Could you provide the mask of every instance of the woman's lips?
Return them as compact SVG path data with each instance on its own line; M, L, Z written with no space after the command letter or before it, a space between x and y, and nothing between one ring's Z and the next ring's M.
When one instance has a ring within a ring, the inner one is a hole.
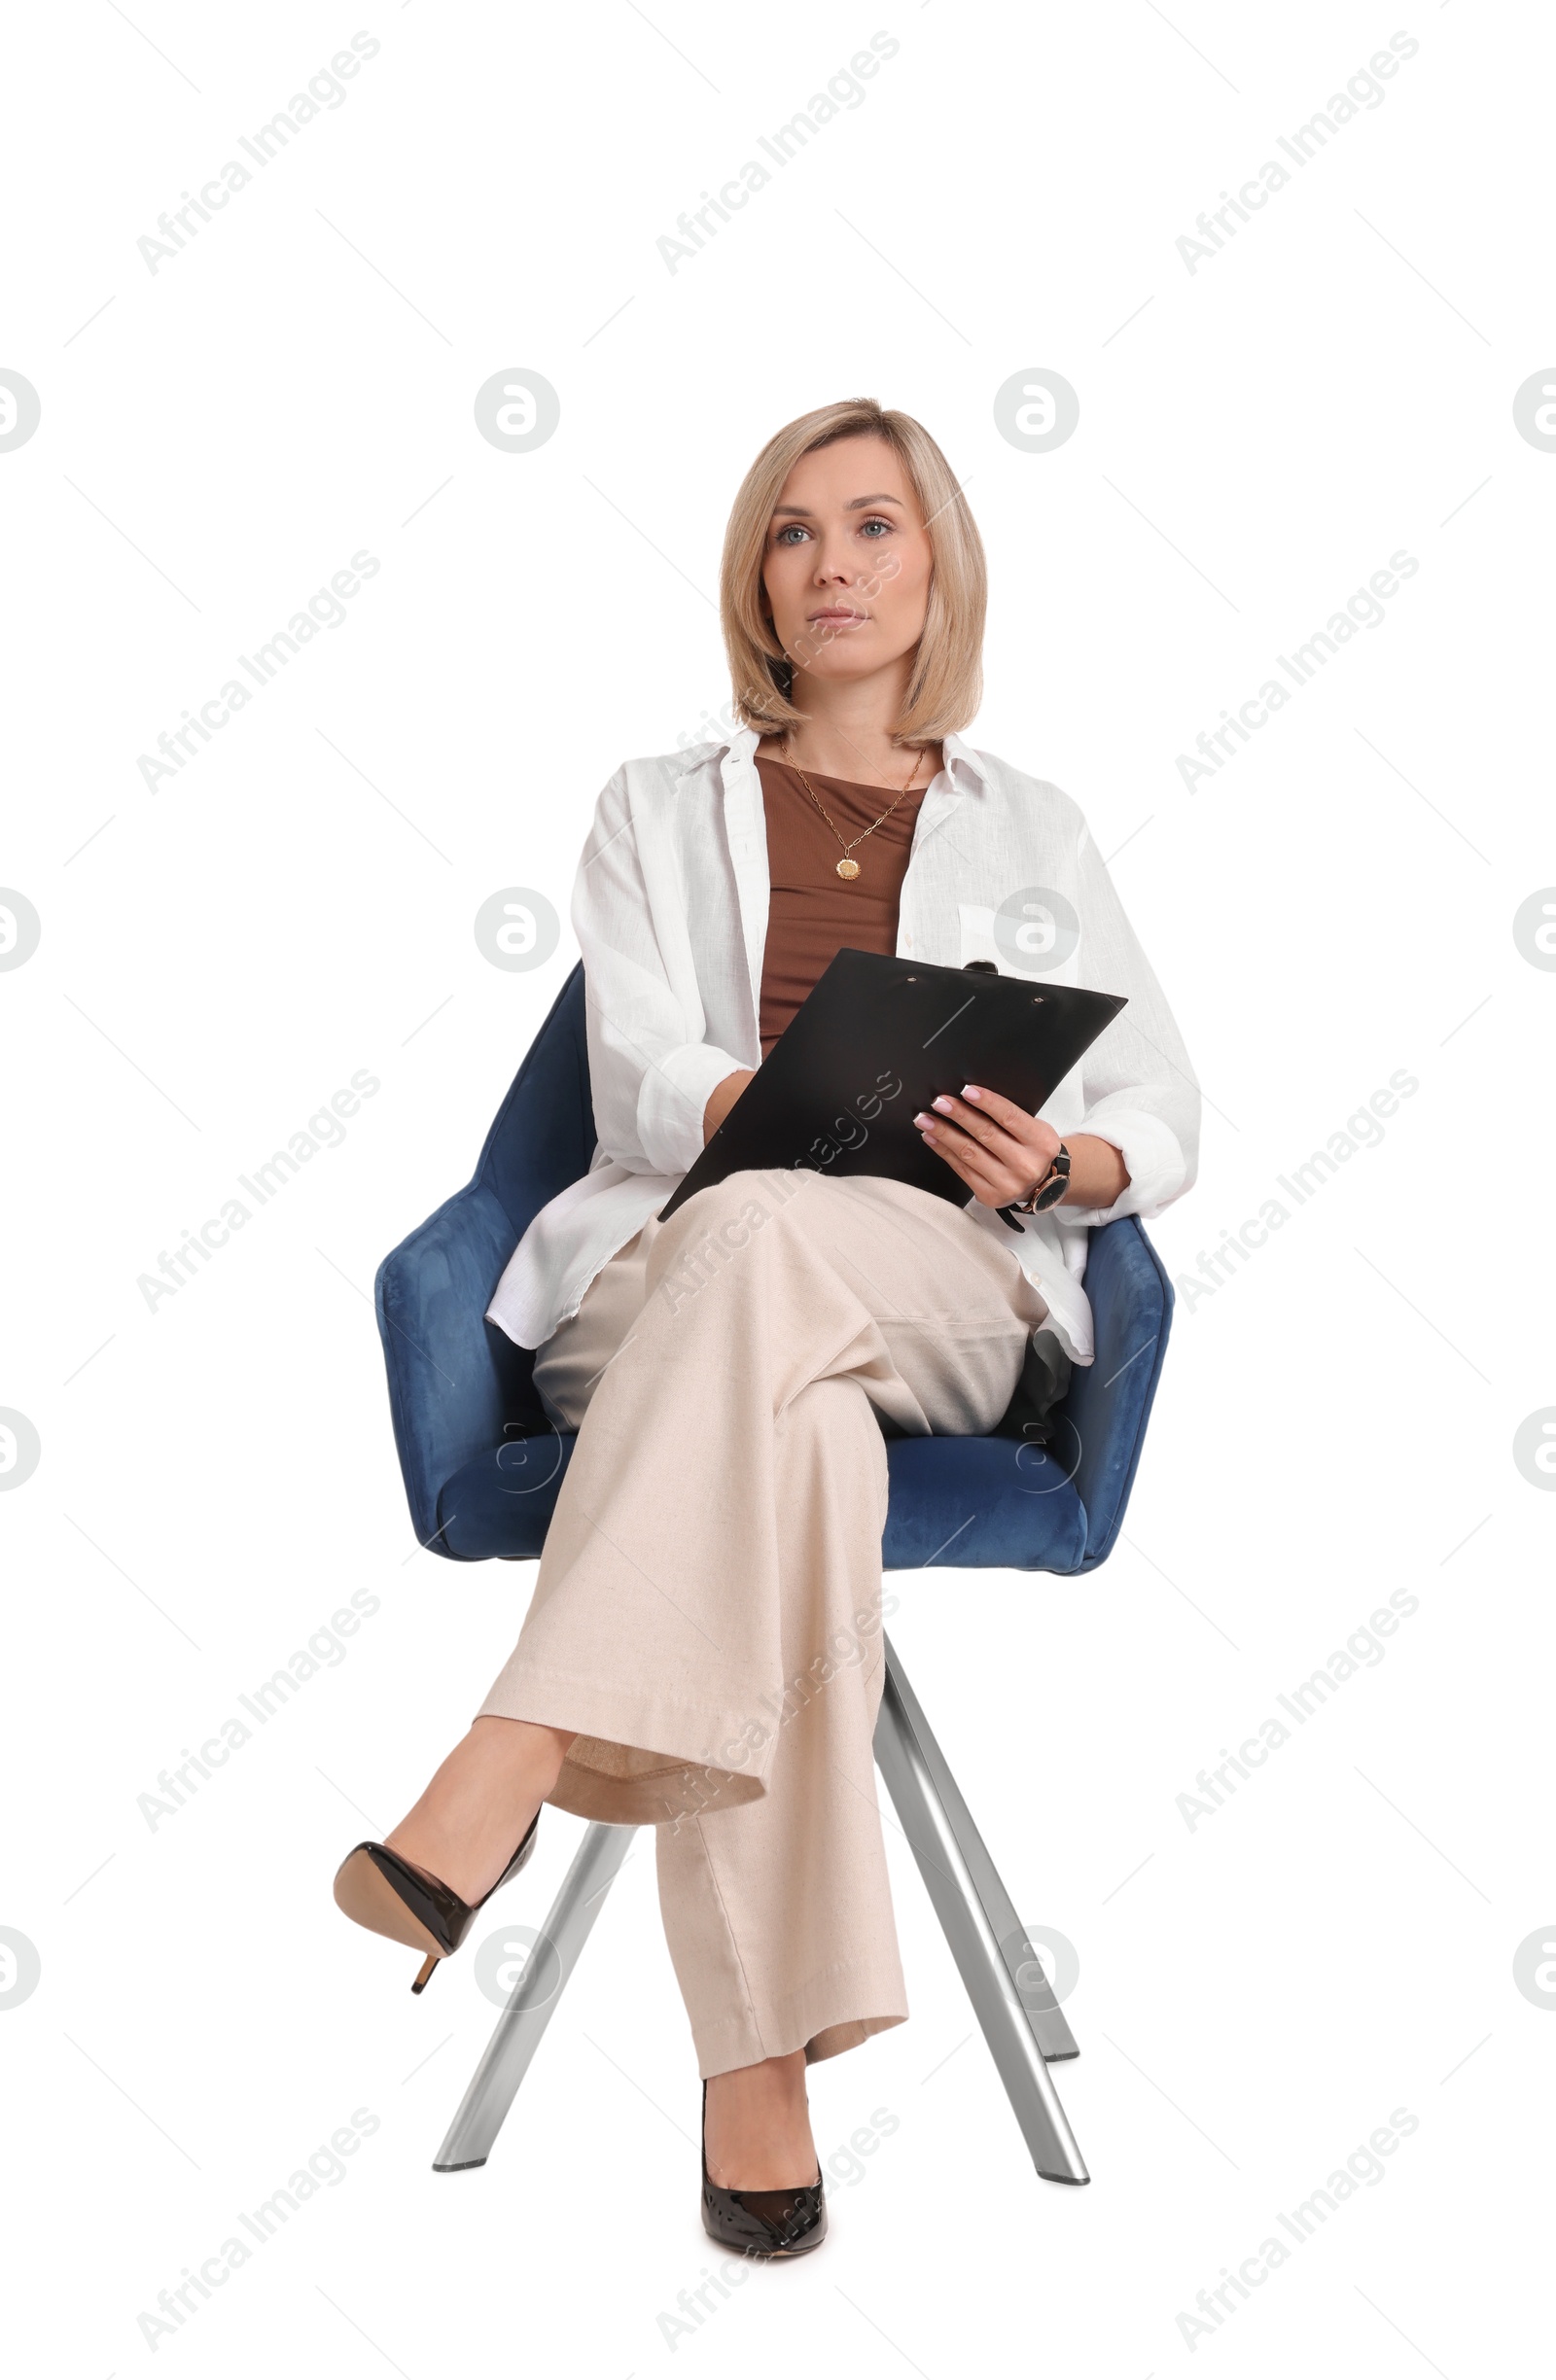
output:
M820 624L841 626L863 625L867 615L846 609L830 609L808 615L809 624L816 625Z

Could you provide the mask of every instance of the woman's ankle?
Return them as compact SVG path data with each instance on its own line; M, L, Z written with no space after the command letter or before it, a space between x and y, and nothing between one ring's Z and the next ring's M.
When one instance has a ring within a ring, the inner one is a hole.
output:
M512 1772L529 1782L532 1778L542 1780L547 1793L552 1788L571 1745L576 1739L575 1733L536 1723L491 1714L477 1715L451 1760L464 1755L499 1772Z
M434 1873L472 1905L484 1895L510 1861L525 1829L554 1785L574 1734L530 1723L484 1714L444 1760L414 1805L385 1839L389 1847Z
M728 2188L787 2188L810 2184L817 2168L805 2085L806 2061L802 2050L720 2074L708 2080L704 2152L711 2180Z

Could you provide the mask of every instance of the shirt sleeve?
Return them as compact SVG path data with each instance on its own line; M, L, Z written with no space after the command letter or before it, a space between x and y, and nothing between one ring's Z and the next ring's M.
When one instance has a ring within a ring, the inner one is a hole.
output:
M688 1171L703 1147L702 1121L708 1096L742 1061L704 1040L705 1019L695 993L681 998L672 988L660 931L687 940L684 903L673 884L650 888L640 851L624 769L612 778L600 796L575 885L571 915L584 966L587 1043L594 1112L601 1148L630 1171L679 1175ZM695 972L688 944L680 980L694 986Z
M1100 853L1082 824L1077 859L1081 928L1078 981L1087 988L1126 995L1128 1004L1089 1048L1080 1065L1084 1115L1075 1130L1103 1138L1120 1150L1130 1178L1116 1202L1105 1208L1064 1208L1068 1220L1097 1226L1130 1213L1149 1219L1190 1188L1197 1172L1201 1096L1181 1035L1158 981L1130 925Z

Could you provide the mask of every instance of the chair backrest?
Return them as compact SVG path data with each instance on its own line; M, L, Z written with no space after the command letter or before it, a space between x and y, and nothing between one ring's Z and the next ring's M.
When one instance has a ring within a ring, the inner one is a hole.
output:
M588 1075L583 964L564 983L488 1130L472 1180L384 1259L375 1287L396 1437L418 1538L429 1544L437 1534L439 1491L462 1465L501 1442L507 1430L548 1426L532 1382L533 1356L484 1320L485 1307L513 1247L542 1207L588 1170L597 1143ZM1048 1456L1073 1483L1084 1511L1084 1553L1076 1567L1091 1569L1112 1551L1132 1486L1164 1351L1173 1304L1170 1282L1138 1219L1128 1216L1091 1233L1086 1278L1095 1328L1096 1361L1075 1368Z
M472 1178L389 1253L378 1269L374 1294L396 1442L417 1538L443 1555L451 1552L440 1531L438 1506L442 1487L464 1464L502 1441L509 1425L548 1427L533 1382L533 1352L519 1348L483 1316L499 1277L536 1212L589 1168L596 1142L588 1078L583 968L571 973L525 1056L485 1138Z
M1094 1359L1090 1366L1074 1366L1051 1453L1068 1462L1086 1516L1086 1551L1079 1567L1087 1571L1106 1559L1116 1540L1133 1485L1169 1335L1174 1297L1169 1278L1138 1218L1129 1215L1090 1231L1084 1284L1093 1314Z
M488 1185L502 1204L517 1242L539 1209L589 1169L596 1143L587 1057L584 970L579 962L567 978L523 1061L485 1138L473 1179Z

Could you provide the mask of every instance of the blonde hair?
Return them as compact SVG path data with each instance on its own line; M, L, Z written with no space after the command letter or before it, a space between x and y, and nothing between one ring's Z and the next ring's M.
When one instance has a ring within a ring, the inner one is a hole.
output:
M870 436L894 449L918 500L932 546L932 575L926 614L903 709L893 734L896 743L923 745L962 728L974 717L981 695L981 649L987 592L985 554L972 511L938 444L915 418L867 399L836 402L796 419L774 434L747 472L730 512L721 567L721 620L731 673L734 711L743 723L776 735L802 723L806 716L791 700L794 673L766 613L762 571L773 512L789 474L801 457L848 437Z

